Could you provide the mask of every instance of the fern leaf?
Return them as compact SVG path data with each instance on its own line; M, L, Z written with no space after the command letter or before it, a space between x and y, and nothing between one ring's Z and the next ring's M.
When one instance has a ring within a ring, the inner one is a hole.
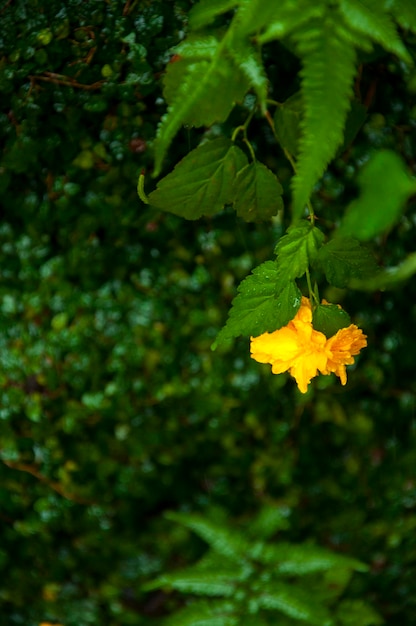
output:
M206 570L199 571L196 567L191 567L169 574L164 575L146 585L145 590L151 590L161 588L168 588L191 594L210 596L219 596L228 597L233 595L235 591L235 582L241 573L239 569L230 569L228 572L222 569Z
M341 0L339 6L341 12L350 28L371 39L406 62L412 63L412 59L401 40L390 17L383 9L379 0Z
M331 626L332 622L328 610L321 604L317 602L314 594L307 592L292 585L279 583L273 584L263 585L259 595L256 599L260 607L269 610L277 610L290 617L296 620L303 621L310 625L323 626Z
M168 617L164 622L164 626L238 626L238 618L233 613L233 606L230 602L224 601L209 602L205 601L199 601L190 604L181 610Z
M324 8L320 2L311 3L307 0L281 0L277 3L266 0L252 0L241 5L238 14L238 23L237 27L239 35L245 35L254 33L258 34L257 41L261 44L284 36L294 28L314 17L321 17Z
M289 527L288 512L287 508L275 505L264 505L256 518L247 529L247 532L256 539L268 539L278 531L281 530L287 530Z
M303 99L305 107L305 114L301 124L302 134L299 143L299 154L297 172L293 181L293 216L295 220L300 217L317 181L322 175L343 139L343 131L352 95L353 79L356 69L356 57L355 48L346 40L338 27L341 18L338 14L328 15L325 20L312 23L294 35L298 54L302 60L303 67L301 73Z
M238 0L200 0L197 4L192 7L189 13L189 27L194 30L199 29L211 23L215 18L217 16L227 12L234 8L238 4Z
M416 33L416 3L412 0L393 0L386 3L389 11L392 15L397 23L404 29L408 29L415 33Z
M320 572L328 571L332 569L344 569L358 571L367 571L367 566L359 561L355 559L341 555L326 549L306 544L297 545L283 542L278 544L265 546L262 553L257 555L257 560L268 565L273 565L274 571L284 575L297 576Z
M231 531L221 525L219 525L201 516L175 513L171 512L165 516L169 519L175 521L185 526L194 532L201 538L209 544L213 550L235 562L243 563L248 549L248 545L243 536L235 530Z

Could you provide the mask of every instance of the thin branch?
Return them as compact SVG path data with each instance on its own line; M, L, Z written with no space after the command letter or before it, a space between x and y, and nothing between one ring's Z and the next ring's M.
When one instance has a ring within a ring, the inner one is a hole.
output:
M87 500L74 494L70 493L59 483L55 481L52 481L42 474L39 471L36 467L30 464L22 463L1 459L5 465L12 469L28 473L36 478L36 479L45 484L66 499L73 501L79 504L90 505L95 503L91 500Z
M39 80L76 88L87 90L95 90L100 89L105 82L104 79L91 84L86 84L80 83L74 79L67 76L50 72L45 72L44 75L37 76L32 75L28 77L32 80L30 81L35 81Z

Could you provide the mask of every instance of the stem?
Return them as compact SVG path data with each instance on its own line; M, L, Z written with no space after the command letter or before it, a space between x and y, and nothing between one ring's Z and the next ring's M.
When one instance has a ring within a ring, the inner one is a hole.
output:
M149 200L144 190L144 180L145 178L144 171L142 171L139 176L137 188L137 192L139 197L145 204L149 204Z
M243 132L243 141L249 149L250 154L254 163L256 160L255 153L247 137L247 129L255 112L256 108L255 106L245 121L243 125L238 126L234 131L232 135L231 139L234 143L239 132Z
M311 279L309 269L308 267L306 270L306 278L308 287L310 302L311 300L311 304L315 304L316 298L314 292L312 288Z
M243 140L247 146L250 152L253 162L257 161L256 160L255 154L250 142L249 141L245 136Z
M310 201L308 201L307 206L309 213L311 224L313 226L314 226L315 220L315 214L312 205Z

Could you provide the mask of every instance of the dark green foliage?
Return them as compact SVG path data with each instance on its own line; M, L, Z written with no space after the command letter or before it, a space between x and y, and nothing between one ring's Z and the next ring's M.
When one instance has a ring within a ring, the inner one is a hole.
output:
M281 198L282 192L282 188L276 176L264 165L258 162L254 162L247 165L242 169L238 173L233 191L234 195L234 206L238 216L248 222L267 220L274 216L284 207Z
M323 245L318 252L317 259L318 263L321 263L325 271L326 277L329 283L339 288L347 287L353 278L363 279L373 276L377 273L377 268L375 259L370 250L351 237L344 237L338 234L334 239Z
M287 324L294 316L299 308L301 300L301 294L294 281L287 281L285 274L281 273L276 262L267 261L255 269L239 286L239 293L233 301L227 322L218 335L213 347L217 347L222 342L240 335L251 336L256 336L266 332L271 332Z
M360 196L347 207L340 232L357 238L362 241L367 241L384 232L395 224L403 211L405 204L409 197L416 194L416 180L411 178L404 168L404 164L399 156L390 151L379 151L363 169L358 180L361 192ZM362 220L364 214L366 219Z
M342 328L347 328L350 324L351 320L348 314L336 305L328 304L320 304L314 309L312 318L313 326L315 329L321 332L328 338L334 335Z
M249 560L285 564L278 574L287 585L303 566L302 579L316 600L322 590L335 595L349 582L332 568L332 555L369 563L370 572L356 572L336 612L342 626L371 626L381 612L386 623L414 626L416 611L415 377L415 302L414 197L400 207L395 222L364 248L355 241L345 253L335 236L321 246L314 267L323 298L342 305L368 335L368 346L351 369L345 389L326 377L316 380L305 397L300 395L286 375L273 376L249 358L248 339L210 351L239 285L252 269L265 262L290 223L290 168L262 115L255 113L246 131L257 158L280 178L286 211L264 224L246 224L230 210L190 223L139 203L135 191L138 172L153 169L153 142L166 105L163 94L164 70L180 64L169 61L198 5L186 0L164 1L4 0L0 7L0 188L1 194L0 269L0 626L37 626L45 622L69 626L159 626L164 618L189 623L203 613L207 625L276 626L276 612L267 609L235 619L229 597L192 600L182 593L148 589L151 580L197 566L219 568L226 556L208 563L201 540L163 516L168 509L210 520L237 520L251 549ZM342 156L336 157L314 191L315 227L332 238L347 205L358 195L357 174L375 151L386 148L402 156L408 175L414 175L415 149L414 71L378 47L362 56L354 92L369 107L367 120ZM294 27L320 15L321 3L248 3L238 36L261 48L271 97L280 103L299 90L298 61L285 45ZM251 114L262 85L258 64L253 66L258 86L213 130L180 128L165 159L168 172L205 138L228 138ZM413 1L396 0L388 5L411 57L415 56ZM221 1L208 25L217 37L232 21L237 4ZM341 248L333 282L344 290L327 286L319 260L333 245ZM368 249L382 268L375 277L367 267ZM341 271L360 247L358 265ZM279 612L279 626L299 623ZM325 556L313 554L316 545L326 546ZM245 141L237 145L249 157ZM284 10L284 21L272 12ZM303 276L298 287L306 293Z
M236 197L235 187L238 173L247 166L247 158L241 150L230 141L220 138L201 145L186 156L175 168L173 172L161 180L157 189L149 195L149 201L155 208L171 212L189 219L197 219L203 215L212 215L222 210L226 204L232 204Z
M160 577L149 588L158 587L177 590L197 595L230 598L227 602L213 598L210 604L212 615L207 614L206 605L199 602L193 603L168 620L168 624L187 624L195 626L199 624L234 623L239 625L242 615L258 615L261 624L263 611L276 612L298 623L332 626L335 611L340 615L344 612L337 605L338 597L343 594L353 570L363 571L367 569L362 563L311 545L292 545L285 543L264 543L269 531L262 533L261 529L266 527L253 521L257 534L250 543L247 536L254 535L250 527L244 531L228 528L224 523L214 523L201 516L180 515L176 514L168 516L191 529L207 542L211 549L195 566ZM380 624L380 618L371 608L363 605L371 624ZM320 591L311 590L308 575L314 574L314 584ZM340 572L345 584L334 585L333 572L340 581ZM318 578L324 572L326 577Z
M297 225L289 228L287 234L280 239L275 249L277 256L279 270L290 279L299 278L304 274L309 265L313 263L324 238L323 233L317 228L310 225L307 221L303 221Z

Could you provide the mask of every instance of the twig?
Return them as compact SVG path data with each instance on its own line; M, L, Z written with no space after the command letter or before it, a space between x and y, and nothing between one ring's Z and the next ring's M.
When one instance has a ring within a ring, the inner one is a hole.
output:
M58 482L49 480L48 478L39 472L37 468L30 464L22 463L1 459L4 464L12 469L28 473L35 477L36 479L45 484L66 499L73 501L79 504L90 505L95 503L71 493L67 492L65 488Z
M95 90L100 89L105 82L104 80L98 81L94 83L88 85L80 83L74 79L63 75L50 72L45 72L46 76L36 76L32 75L28 77L33 81L39 80L81 89L88 90Z

